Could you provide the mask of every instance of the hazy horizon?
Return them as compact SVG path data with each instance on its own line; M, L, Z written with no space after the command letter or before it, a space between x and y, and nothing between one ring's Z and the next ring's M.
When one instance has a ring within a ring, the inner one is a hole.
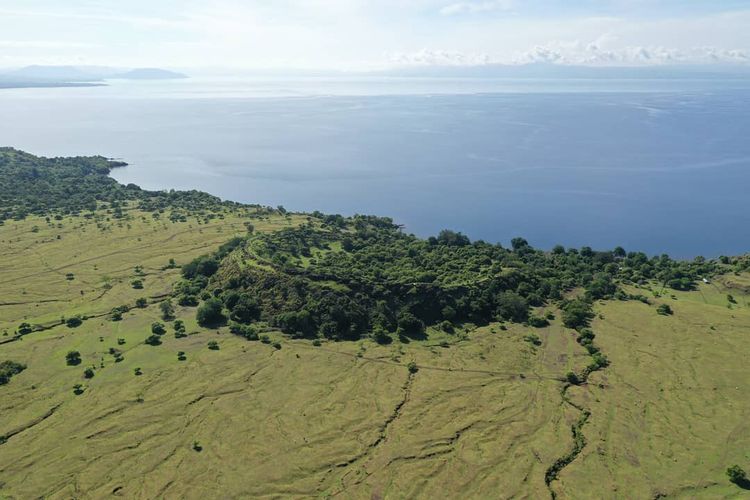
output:
M748 65L750 61L750 4L744 0L678 2L674 0L606 0L602 1L514 0L284 0L279 2L223 0L209 2L205 0L149 2L138 0L128 2L72 0L63 7L51 0L31 0L16 7L0 6L0 68L16 68L34 64L55 65L135 67L162 67L186 70L204 68L246 70L380 71L408 67L461 66L537 63L594 66Z

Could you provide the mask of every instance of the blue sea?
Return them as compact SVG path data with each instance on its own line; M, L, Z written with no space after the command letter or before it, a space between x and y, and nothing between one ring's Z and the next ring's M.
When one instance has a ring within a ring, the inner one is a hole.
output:
M47 156L102 154L131 164L112 173L116 179L151 189L201 189L231 200L285 207L291 210L388 215L417 235L428 236L446 227L461 231L473 238L507 244L514 236L524 236L535 246L548 249L557 244L608 249L617 246L683 258L750 252L750 83L742 80L574 80L367 78L259 79L196 79L172 82L112 82L110 87L0 90L0 144Z

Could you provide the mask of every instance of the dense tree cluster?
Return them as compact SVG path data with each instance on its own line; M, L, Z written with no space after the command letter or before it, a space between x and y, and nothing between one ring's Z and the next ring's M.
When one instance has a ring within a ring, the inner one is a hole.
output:
M214 255L200 257L183 268L184 281L175 288L182 304L185 296L204 299L198 318L205 325L223 320L226 314L233 321L244 324L262 319L294 336L357 339L369 334L386 343L391 333L409 337L422 336L426 325L437 325L448 332L454 323L469 322L483 325L491 321L511 321L543 327L548 319L533 315L531 309L555 301L562 305L564 325L579 330L590 321L592 300L639 298L623 293L618 284L656 281L677 289L690 289L699 278L716 272L717 264L700 259L690 262L675 261L666 256L650 258L641 253L627 253L621 248L605 252L557 247L550 253L534 249L523 238L515 238L510 249L480 241L472 242L463 234L444 230L437 237L422 239L404 233L389 219L356 216L349 219L319 215L318 220L303 227L234 239ZM563 301L566 292L576 289L584 290L581 301Z
M121 215L123 202L132 201L145 211L157 211L169 208L176 210L197 211L237 205L231 202L223 202L218 198L200 191L146 191L133 184L122 185L109 176L110 170L126 164L112 161L100 156L63 158L43 158L10 148L0 148L0 221L11 219L23 219L28 215L75 214L85 211L93 211L103 202L108 203L115 216Z

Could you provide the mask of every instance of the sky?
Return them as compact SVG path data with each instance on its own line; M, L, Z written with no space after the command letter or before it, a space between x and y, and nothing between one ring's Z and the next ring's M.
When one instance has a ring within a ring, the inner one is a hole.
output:
M750 0L215 0L0 0L0 67L18 67L31 64L92 65L186 69L204 68L369 70L408 66L546 63L579 65L750 64Z

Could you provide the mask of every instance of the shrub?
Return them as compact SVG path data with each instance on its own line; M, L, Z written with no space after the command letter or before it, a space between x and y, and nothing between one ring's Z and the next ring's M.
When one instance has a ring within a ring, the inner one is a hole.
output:
M136 376L140 376L142 375L142 371L140 367L136 367L135 369L134 367L134 375Z
M267 335L262 335L259 337L261 342L265 344L270 344L271 342L271 340L269 336Z
M144 288L142 280L137 279L130 282L133 289L142 289Z
M379 344L383 345L391 343L392 339L388 332L384 328L380 326L376 326L373 330L372 335L373 340Z
M126 342L124 338L118 338L117 340L117 344L120 345L124 345Z
M322 343L319 339L315 339L312 341L312 345L316 347L320 347L322 344Z
M75 395L79 395L83 394L84 390L85 390L82 384L78 383L73 386L73 391Z
M76 328L80 326L83 322L82 318L79 316L73 316L75 317L68 318L65 323L68 328Z
M211 350L219 350L220 348L218 342L214 341L209 341L208 344L208 348Z
M528 322L529 325L536 328L543 328L549 326L549 322L546 318L533 315L529 317Z
M747 477L746 473L740 466L735 464L727 469L726 473L732 483L739 485L742 485L747 482Z
M198 299L195 295L191 294L183 294L178 297L178 305L185 307L196 307L199 303Z
M162 344L162 342L160 336L155 334L151 334L145 341L145 343L152 346L157 346Z
M32 333L33 330L31 325L25 322L20 324L16 332L20 335L26 335Z
M524 337L524 340L534 345L535 346L541 346L542 342L540 338L535 334L529 334Z
M141 297L141 298L136 299L135 306L138 308L146 308L148 304L148 302L146 298Z
M668 316L673 314L673 311L671 307L667 304L660 304L657 308L657 313L660 315Z
M445 320L440 323L439 328L443 331L447 333L451 334L455 333L455 328L453 324L449 321Z
M566 375L566 380L570 383L574 385L579 385L581 381L576 373L572 371L569 371Z
M4 385L8 383L13 376L18 374L27 368L25 364L18 363L11 361L4 361L0 363L0 385Z
M95 373L93 369L91 368L86 368L84 371L84 376L86 379L90 379L94 377Z
M410 374L414 374L418 372L419 370L419 368L417 364L413 361L408 363L407 368Z
M67 365L71 366L75 366L80 364L81 362L81 356L80 352L76 351L69 351L66 355L66 361Z
M197 452L201 452L203 448L201 444L197 441L194 441L193 446L192 445L193 450Z
M282 345L278 342L273 342L272 346L277 350L280 350L282 347Z
M186 354L185 352L181 351L179 351L177 355L178 360L180 361L184 361L187 359Z
M151 330L153 334L159 335L163 335L166 333L166 329L164 325L163 324L158 322L154 322L151 326Z

